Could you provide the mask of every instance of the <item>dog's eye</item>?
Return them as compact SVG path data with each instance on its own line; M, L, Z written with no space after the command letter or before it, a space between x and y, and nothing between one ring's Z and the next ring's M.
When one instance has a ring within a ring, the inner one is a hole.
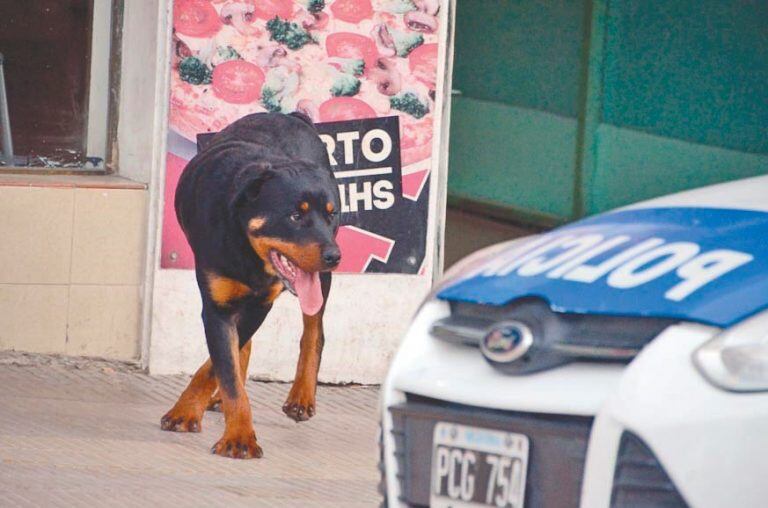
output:
M290 219L295 222L299 222L300 221L302 217L301 213L297 212L295 212L290 215Z

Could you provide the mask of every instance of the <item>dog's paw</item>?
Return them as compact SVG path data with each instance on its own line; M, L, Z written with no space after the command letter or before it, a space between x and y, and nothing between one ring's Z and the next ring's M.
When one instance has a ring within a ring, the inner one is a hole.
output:
M283 412L290 418L297 422L307 421L308 420L315 415L316 411L315 401L314 397L303 397L301 394L295 395L291 393L282 408Z
M263 455L263 451L257 442L256 437L254 432L250 430L250 434L240 435L229 435L225 434L211 449L211 453L225 457L241 459L261 458Z
M284 404L282 408L283 412L290 418L297 422L308 421L315 413L315 409L314 405L306 405L289 401Z
M218 412L222 412L222 401L220 396L214 395L209 402L206 409L208 411Z
M201 415L180 412L174 408L164 415L161 419L161 429L166 431L183 432L201 432Z

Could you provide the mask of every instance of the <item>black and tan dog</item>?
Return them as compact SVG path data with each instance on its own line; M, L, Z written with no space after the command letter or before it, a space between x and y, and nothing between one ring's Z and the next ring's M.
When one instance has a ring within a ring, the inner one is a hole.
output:
M296 376L283 410L292 419L303 422L314 415L317 376L324 340L322 318L331 283L331 271L340 261L340 251L334 239L338 228L339 197L325 147L309 120L301 115L255 114L238 120L215 136L204 150L191 160L181 176L175 199L177 217L194 252L197 278L203 302L202 316L210 358L197 372L175 405L161 420L163 430L199 433L205 408L220 398L226 425L223 437L213 446L212 453L237 458L262 457L262 451L255 436L250 405L244 387L251 346L251 337L263 322L276 298L286 289L298 296L304 324Z

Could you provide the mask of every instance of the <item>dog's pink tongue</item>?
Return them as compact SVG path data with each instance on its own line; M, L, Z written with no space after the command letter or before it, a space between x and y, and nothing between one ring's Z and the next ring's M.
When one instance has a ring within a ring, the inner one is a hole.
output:
M310 316L317 314L320 310L323 304L323 300L319 276L319 272L314 272L308 273L297 267L297 274L294 283L294 287L296 291L300 304L303 313Z

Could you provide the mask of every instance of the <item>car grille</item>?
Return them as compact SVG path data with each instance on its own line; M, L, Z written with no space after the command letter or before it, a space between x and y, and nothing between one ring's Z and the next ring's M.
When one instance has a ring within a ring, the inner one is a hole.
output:
M494 324L509 321L521 322L533 331L533 344L527 353L517 361L502 364L491 362L494 367L509 375L520 375L549 369L575 361L603 361L629 363L642 348L677 320L657 318L570 314L553 312L545 301L535 298L525 298L502 307L460 302L451 302L451 315L432 324L431 335L446 341L477 347Z
M615 470L611 501L611 508L683 508L688 506L680 494L662 466L649 447L635 434L625 431L621 437Z
M400 485L401 501L411 507L429 506L433 430L436 424L441 421L524 434L530 438L530 451L527 477L525 507L530 508L542 507L553 508L578 506L589 434L593 419L588 417L541 414L493 410L451 403L409 394L405 403L390 407L393 423L393 434L398 467L397 476Z

